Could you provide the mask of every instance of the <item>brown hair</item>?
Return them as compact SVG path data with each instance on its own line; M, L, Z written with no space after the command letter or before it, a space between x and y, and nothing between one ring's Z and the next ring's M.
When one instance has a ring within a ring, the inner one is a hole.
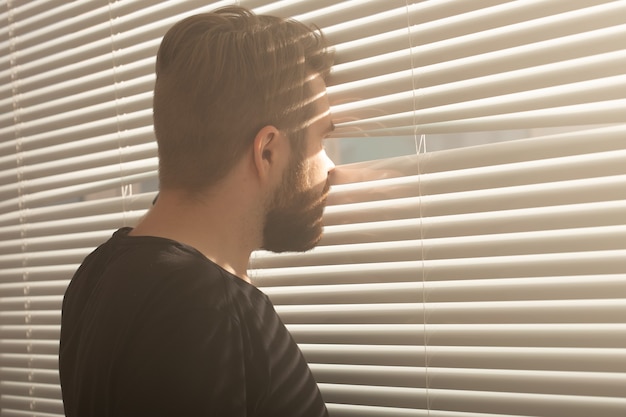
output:
M192 191L199 191L223 178L251 144L257 132L266 125L272 125L291 136L297 149L303 135L302 127L314 115L306 80L309 75L317 73L326 78L332 64L332 56L320 31L293 20L255 14L241 7L226 7L213 12L192 16L177 23L165 34L157 55L154 100L154 127L159 149L159 175L162 188L178 187Z

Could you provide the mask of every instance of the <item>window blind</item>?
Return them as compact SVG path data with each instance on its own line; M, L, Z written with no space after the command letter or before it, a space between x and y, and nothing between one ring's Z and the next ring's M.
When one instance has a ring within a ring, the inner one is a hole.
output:
M0 323L0 407L2 416L63 416L57 367L60 308L65 287L82 258L120 226L133 224L149 206L155 193L157 163L151 116L154 57L164 31L184 16L235 2L263 13L294 17L320 26L336 49L337 59L329 87L338 140L359 137L364 149L376 138L413 138L419 154L340 166L325 216L326 233L319 247L305 254L254 253L249 275L268 294L309 361L332 416L428 416L445 417L508 416L622 416L626 407L626 81L626 1L428 0L271 1L251 0L213 2L75 1L22 2L2 1L0 36ZM506 136L512 132L523 139L446 150L458 137Z

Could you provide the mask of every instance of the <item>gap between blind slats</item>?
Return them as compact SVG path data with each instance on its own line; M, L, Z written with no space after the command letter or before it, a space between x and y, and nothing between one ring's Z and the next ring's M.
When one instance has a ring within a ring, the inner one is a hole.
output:
M116 100L116 105L110 102L106 102L68 111L63 113L56 114L32 120L24 120L22 128L22 134L26 136L33 134L39 134L46 132L62 129L69 125L85 124L85 122L95 122L102 119L115 119L116 123L124 118L118 117L117 113L132 119L131 113L137 112L143 114L149 106L145 105L152 100L151 93L146 93L130 97L121 97Z
M37 94L38 90L49 91L54 91L58 88L54 84L66 85L69 76L76 80L77 84L70 86L70 90L80 87L82 82L93 78L100 79L108 73L111 78L115 74L122 78L128 78L132 73L136 76L154 76L154 57L161 39L155 39L120 50L116 50L113 56L111 51L112 45L104 46L93 56L68 57L67 54L46 56L37 61L22 63L19 70L20 80L20 92L26 92L27 98ZM10 79L10 70L5 70L0 76ZM39 71L38 66L44 66L47 71ZM10 86L3 86L2 89L8 89ZM57 63L57 59L65 60ZM115 67L111 66L113 59Z
M386 386L411 387L423 387L426 375L426 368L418 367L386 366L360 365L361 366L336 364L311 364L311 368L318 382L331 383L358 384L360 380L367 383L368 379L372 385Z
M430 302L452 302L460 300L467 302L533 300L562 300L611 299L624 294L624 276L617 274L602 275L519 278L484 279L457 281L403 282L312 285L308 286L299 285L279 287L265 287L261 289L278 305L303 304L394 302L413 302L417 300L424 300ZM69 280L70 273L66 279L23 283L0 280L0 296L7 297L42 296L60 294L64 292ZM12 270L17 277L23 275L20 269L6 269L5 276ZM34 271L37 267L23 269ZM68 264L67 271L74 266Z
M428 324L415 324L412 332L408 333L409 325L403 324L407 329L406 334L394 328L399 324L333 324L317 325L318 329L306 330L308 326L315 328L315 324L288 324L289 329L293 329L297 342L317 345L326 343L330 346L350 345L355 347L355 353L367 345L378 345L375 350L384 356L389 348L403 346L421 350L427 357L431 355L431 346L458 346L464 348L475 347L490 350L490 347L531 348L570 349L599 349L621 349L624 339L615 340L613 335L624 330L624 324L593 323L583 324L558 323L560 324L542 323L521 324L515 323L491 324ZM624 365L615 365L602 370L613 372L624 372ZM518 364L514 368L524 369L529 364ZM366 332L369 325L375 329L370 333ZM501 366L514 366L504 361ZM377 330L381 326L389 329ZM476 365L489 367L497 365ZM426 347L418 348L427 343ZM392 358L394 353L388 353Z
M34 121L45 123L45 118L52 117L62 120L65 116L71 118L74 112L84 110L87 114L91 113L90 108L97 112L105 111L110 108L115 109L119 107L124 108L129 101L145 100L147 95L151 96L154 82L154 76L147 76L132 79L120 84L114 83L117 76L113 73L106 74L109 79L107 84L101 87L90 85L90 89L72 94L72 91L62 90L53 96L46 97L39 94L31 99L32 104L25 100L20 99L20 113L25 129L30 128L30 125L36 126ZM10 103L5 103L5 107L9 107ZM5 117L5 121L10 121L9 117Z
M559 417L565 415L569 417L587 417L593 415L600 415L608 417L621 417L626 406L626 399L622 397L613 397L582 395L552 395L528 393L502 393L490 391L454 390L429 389L429 399L431 403L438 404L437 408L441 410L471 411L479 413L505 413L512 409L521 414L530 415L540 414L547 417Z
M428 281L423 283L425 294L421 299L430 302L450 302L461 300L466 302L479 301L496 301L500 302L522 300L530 301L535 300L559 300L612 299L625 293L624 276L619 274L597 274L593 275L550 276L482 279L454 281Z
M538 110L526 111L518 113L499 115L419 125L419 130L433 134L440 133L463 132L474 132L488 130L543 128L573 126L594 124L601 125L623 123L623 115L626 110L626 100L620 99L596 103L571 105L557 108L546 111Z
M623 137L626 132L626 124L613 127L512 141L466 148L459 148L411 156L406 156L377 161L344 165L338 174L329 199L330 205L345 201L363 201L370 197L379 198L384 195L397 196L414 196L418 194L414 189L421 179L418 174L427 179L455 177L455 181L462 181L458 174L471 175L493 173L499 176L508 173L511 181L514 174L523 173L523 178L533 170L544 169L543 175L548 175L551 166L556 165L565 168L586 169L590 175L592 170L583 167L592 166L597 170L601 170L604 164L619 163L624 156ZM577 178L577 173L561 173L556 179ZM523 179L516 179L515 184L523 183ZM463 158L466 153L470 154L472 158Z
M178 12L163 10L161 4L152 9L160 12L158 16L150 13L146 14L143 9L136 13L123 13L116 15L115 11L111 12L117 17L112 23L111 29L113 34L111 40L115 49L122 51L129 47L142 44L146 44L158 46L163 35L173 24L187 16L193 14L211 10L221 6L230 5L236 3L233 1L222 1L200 8L200 3L195 9L188 6ZM156 49L151 52L154 57Z
M69 30L66 34L61 34L56 39L53 34L49 34L44 38L40 38L39 42L22 48L20 35L15 38L18 46L17 60L25 66L19 68L19 72L25 76L42 72L46 67L57 62L61 65L71 62L78 62L106 54L111 54L110 39L110 26L108 22L103 22L73 33ZM88 43L89 47L81 48Z
M510 369L530 369L591 372L623 372L625 368L618 368L626 363L626 350L619 348L550 347L523 346L447 346L430 343L427 352L424 346L331 344L298 344L310 363L425 367L428 359L428 367L459 368Z
M607 372L574 372L531 370L526 371L520 370L451 369L429 367L427 372L422 368L414 368L393 366L351 365L323 365L311 364L312 369L319 382L337 384L359 384L359 380L372 380L371 384L381 386L402 388L406 387L423 388L427 382L431 389L438 389L503 393L507 392L546 395L578 395L584 397L592 397L621 398L624 379L623 375Z
M409 136L417 130L417 134L436 134L459 133L502 130L527 129L553 127L562 127L617 124L623 124L623 115L626 111L626 99L613 99L600 102L568 105L549 109L531 110L526 110L518 112L457 119L449 119L427 123L419 123L415 126L411 123L415 120L413 112L398 113L390 115L372 117L362 120L338 124L338 137L355 136Z
M265 287L261 289L269 297L275 305L287 305L339 303L339 302L350 303L392 302L396 300L400 302L412 302L423 299L422 289L424 283L417 282L399 282L360 284L314 285L310 286L274 287ZM0 294L4 293L0 286Z
M624 22L619 16L624 7L619 2L615 2L586 9L582 13L578 10L535 20L531 23L524 21L519 10L510 9L506 12L514 19L507 22L507 15L502 20L492 15L497 8L507 7L511 4L517 6L517 1L493 8L488 8L478 11L479 22L474 21L466 15L444 19L440 21L431 19L412 26L410 30L411 44L416 55L420 57L420 67L441 63L441 56L445 56L448 61L489 53L494 50L501 50L518 47L528 44L565 36L576 35L584 29L585 32L601 29ZM407 45L403 41L406 37L406 25L394 32L378 35L363 35L354 40L343 43L335 43L340 54L339 66L352 61L371 60L372 55L390 54L395 55L399 50L397 45ZM545 15L545 3L528 2L524 4L536 8L541 7L541 15ZM437 59L434 52L438 49L442 49ZM414 15L421 17L417 10ZM360 33L354 29L351 33ZM412 15L408 19L416 19ZM515 30L518 26L522 30ZM583 6L577 3L576 7ZM520 19L523 23L517 24Z
M619 126L621 127L617 127L613 130L618 129L616 132L617 133L620 131L618 130L623 130L623 126ZM116 136L112 136L112 139L117 139L117 137ZM142 134L143 132L143 131L147 129L148 128L142 128ZM511 145L512 145L516 142L512 142ZM600 131L599 133L601 133ZM538 141L537 139L536 141ZM542 147L544 147L543 145ZM146 134L147 136L147 133ZM539 143L538 144L539 146ZM26 154L27 156L27 153Z
M17 342L21 339L23 344L27 344L34 340L44 340L53 341L58 343L60 332L60 325L43 325L21 324L15 324L13 325L7 325L3 326L2 335L2 340L13 340ZM34 311L37 308L33 308Z
M62 201L66 199L75 198L79 198L87 194L107 190L118 190L127 185L144 181L154 179L155 175L154 171L149 171L143 173L131 175L84 184L70 185L60 189L54 190L46 190L21 197L22 201L29 207L37 207ZM13 199L7 200L0 202L0 213L10 211L16 206L17 198Z
M37 282L4 282L0 280L0 297L12 298L15 297L25 297L34 296L32 297L55 295L64 294L65 291L71 277L67 277L67 279L59 280L52 280Z
M488 397L489 393L475 392L474 395L478 398L470 398L482 406L476 408L477 414L469 412L453 412L441 410L428 410L428 414L424 413L417 414L417 410L410 414L396 414L392 412L388 414L377 414L376 409L386 409L380 405L389 405L392 397L391 406L400 402L404 405L426 409L428 402L436 401L430 396L430 391L420 390L412 391L414 401L410 401L408 391L391 393L390 389L378 388L359 390L360 386L351 386L323 384L322 394L332 402L341 398L349 397L351 402L376 406L365 415L357 408L361 414L338 414L349 416L357 415L362 416L393 416L400 415L444 417L469 417L483 415L485 411L491 416L505 416L505 414L494 414L494 409L505 413L509 407L500 405L513 403L516 409L523 413L533 409L545 411L546 407L552 410L550 414L542 414L548 416L562 416L561 412L564 411L563 404L568 400L568 396L554 396L538 394L516 395L494 394L495 398ZM606 402L602 402L602 398L590 397L576 397L575 404L565 409L569 416L584 417L590 415L585 413L593 412L598 410L597 403L603 404L598 408L604 413L612 413L601 415L620 417L623 410L624 402L618 398L609 398ZM467 390L463 399L457 399L455 409L462 410L469 409L464 404L469 394ZM344 411L351 411L358 406L345 406ZM534 407L525 405L534 401L541 403ZM416 397L419 392L421 398L418 404ZM407 398L397 398L404 394ZM507 412L506 417L514 416ZM436 400L440 400L438 396Z
M3 417L30 417L34 416L32 411L15 410L6 409L2 411ZM37 412L37 417L58 417L64 415L62 414L52 413L54 414ZM23 409L27 410L28 408Z
M60 265L32 266L24 266L17 268L8 268L0 270L0 283L23 282L26 275L29 283L22 288L29 288L30 283L34 283L59 280L66 280L69 284L69 278L75 273L79 266L79 262L74 264Z
M428 410L421 410L392 407L382 407L364 406L353 404L339 404L326 402L327 408L333 417L437 417ZM447 415L444 417L481 417L479 416L462 415L457 416ZM509 414L505 417L516 417ZM492 417L501 417L499 416L489 416Z
M28 188L29 192L35 192L47 189L51 183L55 186L61 187L65 185L76 184L110 178L116 170L118 175L127 175L148 170L156 171L157 165L157 157L156 144L147 143L121 149L117 148L89 155L72 157L41 163L30 163L20 170L23 181L19 186ZM16 189L19 184L0 185L0 195ZM16 172L8 171L0 173L0 179L17 177Z
M548 56L539 55L533 47L523 48L507 53L496 52L449 61L439 62L417 68L414 73L419 86L426 87L440 86L449 83L458 83L462 86L474 79L477 84L489 81L494 83L488 87L506 89L501 83L508 79L515 83L528 82L531 88L543 87L558 83L562 84L589 79L584 74L595 74L600 77L610 75L617 75L609 64L619 64L622 59L623 51L619 49L606 47L599 49L593 49L597 45L586 40L585 43L568 46L568 50L572 49L571 53L559 60L550 60ZM549 45L538 45L539 48L553 53L564 49L563 45ZM563 67L567 64L578 67L583 71L568 71ZM548 79L552 72L563 78L559 80ZM511 60L510 54L519 55L520 60ZM510 90L518 91L515 84L507 86ZM604 37L600 36L597 43L601 43ZM604 68L600 68L603 62L608 63ZM583 50L574 50L578 46ZM610 32L606 37L613 37Z
M620 151L624 149L623 139L626 134L626 124L593 129L585 129L553 135L537 137L528 139L458 149L454 149L428 154L420 159L420 164L428 173L451 171L468 168L526 161L539 161L551 158L576 155L591 155L596 153L615 150Z
M45 369L27 369L16 367L2 366L0 369L0 378L7 381L26 382L31 382L49 384L59 384L59 380L58 371Z
M20 311L11 311L3 312L0 316L0 323L3 325L18 325L27 323L33 326L42 325L59 325L61 318L61 310L40 310L26 311L22 310ZM29 353L26 348L23 352L12 352L15 353L53 354L55 354L55 348L58 352L58 341L29 340L29 344L33 347ZM13 343L12 345L10 340L0 339L0 346L4 346L8 348L20 345L19 343Z
M20 187L32 194L36 194L40 192L45 192L51 189L62 190L67 187L82 185L87 186L90 184L111 180L139 175L149 172L154 175L157 171L158 163L157 157L152 150L149 153L151 157L138 158L134 160L125 161L126 154L124 150L116 149L110 152L109 158L113 159L117 163L104 165L99 167L93 163L90 168L56 174L41 174L30 177L24 172L24 177L20 183ZM5 193L11 195L16 186L12 185L6 186L0 186L0 197Z
M583 36L575 35L563 38L546 40L532 44L515 46L508 49L491 51L474 54L463 54L463 45L460 45L457 55L449 55L453 52L437 49L436 45L420 51L418 47L379 54L375 56L369 55L361 59L348 60L344 63L338 63L332 69L330 86L361 80L412 69L410 55L415 55L420 61L420 67L415 69L417 75L424 73L425 85L430 86L445 82L450 76L454 82L494 74L502 73L545 65L623 50L613 39L623 37L626 32L626 24L596 30ZM446 52L449 59L442 61L440 57ZM337 53L341 55L341 45L337 45ZM440 72L443 78L439 81Z
M422 237L422 231L427 231L427 238L461 237L468 236L513 233L566 229L602 227L622 224L623 214L626 209L626 201L617 201L561 206L511 210L501 213L496 211L492 212L449 215L420 219L407 219L326 226L324 236L320 242L320 246L380 242L391 240L414 240Z
M0 342L0 354L27 354L54 355L58 355L59 349L59 343L58 338L49 340L29 338L23 336L19 339L9 339L8 337L4 337ZM51 319L46 320L38 315L36 310L27 317L33 322L32 326L34 330L39 326L39 322L49 323ZM3 318L2 322L8 322L11 326L11 321ZM14 320L18 320L18 318L14 318ZM60 317L58 319L60 323Z
M326 343L330 346L341 345L376 345L380 347L403 346L424 349L423 353L429 356L430 345L453 346L490 346L572 348L611 348L620 349L625 338L614 340L612 333L623 331L625 326L621 323L514 323L457 323L453 324L429 323L400 323L395 322L349 323L342 322L321 324L296 322L286 324L299 344L321 345ZM612 371L619 372L625 368L618 365ZM288 311L280 314L289 318ZM427 311L421 315L431 313ZM477 336L472 338L473 333Z
M415 51L418 56L431 53L438 49L449 59L482 54L496 50L504 50L522 45L534 44L548 40L558 42L583 37L594 31L622 24L623 20L620 15L626 10L624 4L620 2L608 2L610 3L595 5L553 15L546 15L533 19L485 30L474 30L470 25L466 31L467 35L453 36L447 36L440 41L434 39L430 40L421 29L421 25L417 25L412 31L411 45L416 45ZM464 15L461 19L455 17L447 18L441 21L427 22L425 26L431 27L433 31L448 33L451 19L466 24L466 20ZM480 12L487 21L493 21L492 9L486 9ZM431 61L430 56L422 63L427 66ZM576 4L576 8L583 5Z
M397 239L417 239L420 235L420 225L427 230L430 238L475 235L495 233L510 233L527 231L609 226L621 224L626 201L618 201L575 204L565 206L537 207L488 212L454 214L420 219L407 219L338 225L326 225L322 246L346 243L358 243L373 236L380 241L393 239L394 232L398 233ZM149 207L155 195L153 192L125 197L117 197L98 200L72 203L29 210L27 218L31 221L27 236L45 236L68 228L67 233L114 228L114 222L119 221L121 213L109 213L124 206L129 210L140 211ZM11 212L0 216L0 224L6 224L2 231L3 239L18 239L21 227L9 225L18 218L19 213ZM376 235L381 229L385 229L388 237ZM363 235L358 241L351 240L354 235ZM519 223L533 227L521 227ZM262 253L256 251L254 258Z
M422 388L427 383L434 389L452 389L503 392L523 392L540 394L573 395L594 395L602 397L620 397L625 378L622 374L604 372L573 372L530 370L503 370L459 369L404 367L336 365L312 364L312 369L319 382L338 384L360 384L364 381L374 385Z
M49 144L57 144L61 141L65 142L69 142L77 140L89 140L95 137L119 134L118 128L121 124L126 129L133 129L139 127L150 126L152 122L152 110L136 111L131 114L126 114L110 115L110 117L102 118L85 123L80 123L73 125L61 126L57 126L56 130L50 131L45 131L29 134L28 141L24 141L24 146L26 150L38 147L44 147ZM13 135L14 131L6 131L7 134Z
M70 236L74 234L79 234L75 236L78 240L85 239L89 240L97 234L99 235L105 232L111 234L127 221L134 221L144 214L146 210L135 211L122 201L119 206L119 212L113 212L109 214L85 217L72 219L70 215L66 220L57 220L48 222L32 223L26 232L19 226L13 226L9 228L3 228L0 237L17 241L20 239L34 239L36 243L39 238L66 233L62 236ZM127 210L123 212L123 207ZM21 232L25 232L23 237Z
M105 223L111 218L117 218L122 207L132 210L148 209L157 193L149 192L127 196L121 196L74 202L53 206L47 206L29 209L27 218L30 222L31 230L43 230L48 227L54 226L57 220L59 227L68 227L72 224L67 221L97 224L102 219ZM0 215L0 225L2 225L2 232L14 233L19 227L14 220L19 219L20 213L11 212ZM71 226L67 233L72 233Z
M560 300L610 299L618 297L625 292L624 277L618 274L522 278L483 279L456 281L428 281L371 283L312 285L304 286L265 287L261 289L278 305L303 304L391 302L395 300L402 302L426 301L431 302L452 302L460 300L467 302L477 301ZM20 295L19 289L9 288L5 291L10 289ZM47 294L43 290L35 294Z
M108 57L108 68L110 65L112 56L111 49L111 41L108 36L110 33L110 27L108 23L101 25L100 34L108 37L100 38L94 36L94 41L89 44L81 44L82 48L75 48L63 49L63 44L55 45L50 45L46 43L48 47L58 46L59 52L49 51L40 45L35 46L31 51L31 56L26 55L23 50L17 59L20 61L19 75L27 79L32 76L41 77L48 67L54 67L58 68L67 65L82 63L81 74L88 74L88 68L89 64L100 64L94 68L104 69L107 63L105 58ZM74 39L81 40L80 36L75 36ZM49 79L50 75L44 76Z
M547 4L539 1L514 2L504 3L499 0L477 2L415 2L407 4L399 1L387 8L392 10L378 13L362 13L359 7L356 19L354 13L346 14L343 19L338 22L331 21L331 25L325 29L332 44L344 43L352 39L357 35L362 35L361 38L368 37L375 33L406 27L406 15L409 14L411 25L428 26L438 26L445 25L446 31L438 31L435 36L427 37L421 34L425 42L432 42L433 38L437 40L444 36L453 37L469 33L479 32L499 26L505 26L543 16L567 12L572 9L588 6L598 5L600 2L588 0L583 2L578 2L572 7L573 3L556 2ZM320 26L328 26L324 19L324 11L320 10L300 17L316 21L320 19ZM436 23L443 19L445 23Z
M467 258L444 260L423 260L425 279L432 281L460 279L464 280L482 278L502 278L577 275L610 274L626 273L626 262L624 262L626 250L611 250L607 251L599 251L557 254L539 254L512 256L503 256L476 258Z
M8 353L3 355L3 366L20 367L18 368L46 369L56 371L58 372L58 355L42 355L38 354L28 355L22 354Z
M450 290L445 292L446 300L437 302L434 298L440 295L437 286L424 284L424 290L416 283L412 286L392 283L380 294L358 288L348 297L340 297L341 293L335 294L335 301L319 298L300 296L300 305L291 300L283 304L280 298L268 293L278 309L291 322L300 322L299 316L310 312L312 321L317 316L328 316L337 321L348 320L362 320L371 315L378 317L378 313L401 317L405 313L415 312L420 306L416 301L428 302L423 308L428 312L429 318L427 326L440 323L539 323L546 319L583 326L587 323L619 323L620 317L619 312L626 309L626 301L616 297L625 296L624 280L606 279L599 278L599 282L608 283L613 294L593 290L590 286L578 285L577 291L588 290L587 294L577 294L577 298L569 299L563 296L543 299L526 300L509 298L506 302L492 295L498 291L508 290L512 286L498 286L497 281L488 288L493 299L467 300L456 291L457 298L451 298ZM59 307L67 280L63 280L57 285L41 285L37 282L23 285L21 293L13 288L0 284L0 293L6 297L1 303L4 311L21 310L48 310ZM411 327L396 329L365 324L363 329L350 326L345 328L320 326L316 332L315 328L289 329L297 335L302 333L318 338L320 333L335 331L341 339L355 332L360 335L375 335L381 331L399 334L420 329ZM390 300L394 292L406 291L404 299ZM538 285L531 290L538 291L543 287ZM565 287L564 283L560 283L560 287ZM552 285L553 290L560 289Z
M7 382L2 382L3 395L18 396L22 396L27 397L34 394L40 398L57 399L61 399L61 390L59 384L49 384L33 382Z
M62 302L63 292L50 295L33 296L29 292L30 287L28 284L24 286L24 293L20 296L5 297L7 298L0 300L0 304L2 307L2 312L13 311L46 310L52 310L56 308L60 308L60 303ZM7 331L10 329L2 329Z
M76 158L88 158L100 152L109 152L115 148L120 154L119 145L120 141L123 137L125 151L139 145L142 147L151 147L156 148L152 126L143 126L137 128L129 129L122 132L112 132L100 136L96 135L92 137L65 143L56 143L46 146L46 142L54 142L55 133L51 139L45 135L41 135L37 138L29 137L28 143L24 144L24 148L21 153L22 157L28 164L21 169L29 170L31 165L37 165L41 163L53 163L60 160ZM3 178L9 175L4 172L10 172L15 169L15 161L10 159L15 157L15 142L9 146L5 146L0 152L7 150L5 156L0 156L0 174ZM34 146L38 139L41 143L41 147Z
M419 324L425 319L427 323L423 326L426 332L436 333L438 337L444 337L446 329L452 334L462 333L470 338L471 332L476 330L476 337L466 343L487 343L488 337L480 333L480 326L495 326L502 325L513 331L519 331L531 340L536 337L543 337L544 325L549 327L552 322L559 323L556 327L567 336L559 335L560 339L555 346L565 343L586 343L574 339L585 333L604 335L589 343L612 343L608 347L621 347L626 341L626 336L620 337L613 333L626 331L626 325L620 323L620 319L626 312L626 303L623 299L523 301L490 301L431 303L422 304L422 300L416 299L419 294L416 289L414 302L404 303L330 304L290 305L276 305L276 310L286 324L301 323L317 324L322 323L351 324L384 324L388 323ZM447 323L461 324L465 327L450 330ZM487 327L483 333L487 334L495 330ZM507 329L494 328L499 333ZM516 343L509 339L506 343Z
M47 114L40 109L49 109L48 112L53 112L55 107L60 103L74 104L76 108L82 100L87 105L94 102L106 93L113 95L113 90L120 96L126 96L151 90L154 82L154 74L137 73L139 69L146 68L145 72L153 71L154 59L117 67L113 70L109 68L98 72L93 72L78 78L74 78L70 81L58 81L50 85L44 85L39 88L29 89L27 84L20 84L20 103L24 114L34 113L39 108L40 114ZM13 104L11 99L0 100L0 108L11 109ZM4 115L0 122L4 119L6 124L11 120ZM124 84L115 84L116 80L124 80Z
M38 417L58 417L64 415L64 410L61 398L53 399L44 398L35 396L29 396L27 392L24 396L8 395L2 395L3 407L3 417L31 417L35 415ZM23 411L19 412L19 410L29 410L27 411Z
M341 344L346 345L350 344L390 346L416 346L424 344L424 324L418 324L395 323L379 324L314 324L288 323L287 327L298 344Z
M463 82L462 86L447 85L443 88L437 87L423 87L416 91L408 91L334 106L333 115L339 119L350 116L361 119L369 118L373 116L379 119L385 115L406 113L413 109L414 100L418 100L419 109L413 113L422 125L450 120L467 119L500 114L517 113L541 109L570 106L575 104L590 103L618 100L622 97L621 90L626 88L626 77L620 74L608 77L532 90L530 86L524 85L524 91L508 93L510 82L504 91L499 89L488 79L484 85L480 82ZM364 120L358 124L365 126Z
M459 67L450 63L446 69L441 65L420 68L413 70L407 70L329 87L328 91L333 100L342 104L333 108L338 109L347 107L345 103L360 100L359 107L369 100L375 104L378 98L411 90L413 85L419 86L418 93L420 108L428 108L457 102L461 97L465 100L484 98L557 86L621 75L620 68L626 64L626 51L611 52L506 72L487 73L483 75L473 74L472 78L467 77L459 79ZM572 67L576 67L578 71L570 71ZM465 70L460 73L466 75Z
M498 256L474 258L445 259L379 263L310 266L283 268L273 268L250 270L250 278L261 287L270 286L283 286L296 285L292 277L299 276L298 285L313 285L335 283L405 282L423 278L429 281L467 280L499 278L508 278L606 274L615 274L626 273L626 250L610 250L606 251L579 252L575 253L538 254L511 256Z
M355 10L349 10L350 15L338 20L332 21L320 22L319 26L323 27L324 33L331 45L342 45L342 49L349 49L351 45L359 44L357 39L367 39L376 47L376 51L382 52L394 50L405 43L398 42L398 34L403 33L404 37L408 36L407 20L407 4L397 0L393 7L388 7L374 13L363 13L367 8L359 7ZM313 21L317 22L317 18L304 15L304 21ZM416 4L409 4L408 8L413 8ZM391 41L396 41L395 45L390 45ZM375 6L378 2L370 2ZM379 1L378 5L383 4Z
M13 4L11 8L11 13L24 25L20 25L27 30L29 27L38 28L42 27L43 22L47 22L52 21L57 22L64 18L73 17L75 18L84 14L94 14L94 9L93 5L85 4L78 2L59 2L55 5L45 4L34 2L23 2L19 4ZM107 15L108 20L108 7L103 7L95 9ZM80 22L80 18L75 20Z
M467 50L466 55L476 55L482 53L486 50L505 49L522 44L579 35L603 28L621 24L623 20L620 16L626 9L622 2L600 2L586 1L573 4L570 11L566 10L567 6L553 14L545 8L544 2L526 2L526 4L539 10L535 15L520 19L524 7L515 1L499 5L493 8L486 8L470 14L477 16L489 26L494 25L494 20L499 23L497 9L507 9L512 5L514 9L519 6L518 10L507 11L521 21L517 23L502 21L501 26L490 29L482 28L471 19L468 14L460 16L453 16L435 21L427 21L423 24L417 24L413 33L412 45L440 43L442 46L455 48L457 43L465 43ZM425 26L441 32L445 28L445 37L441 36L441 42L429 39L420 29ZM467 29L459 32L454 32L457 25L465 25ZM490 40L489 45L485 45L486 40ZM474 45L484 49L474 49Z
M493 212L528 208L542 208L552 206L565 206L595 202L626 200L626 190L623 186L626 175L613 175L615 176L565 181L560 181L544 184L520 185L482 190L463 191L446 194L440 194L360 203L356 203L327 207L324 223L328 225L347 223L350 216L353 223L411 218L420 210L424 218L447 215Z
M167 29L187 15L208 11L220 7L237 3L237 1L215 1L211 4L196 2L196 6L191 4L179 4L167 2L140 7L135 10L128 8L133 6L118 2L111 4L111 13L114 18L112 22L113 38L116 48L123 49L128 45L140 43L147 40L160 39Z
M237 0L225 1L212 1L208 6L206 1L196 0L189 0L185 3L175 2L164 2L144 4L133 2L115 2L110 4L111 15L117 24L121 26L120 22L124 22L129 25L128 28L135 28L151 22L156 22L166 20L164 28L165 29L182 18L181 14L190 14L199 12L203 10L207 11L220 6L231 4L235 4Z
M315 21L320 27L325 26L324 16L328 16L332 17L345 11L346 7L358 14L367 13L375 13L377 10L386 9L375 1L361 2L351 0L339 3L333 0L319 0L313 7L305 2L301 2L290 0L269 1L257 0L239 0L241 5L252 9L259 14L267 14L293 18L306 22L314 16ZM390 0L386 3L403 4L396 0ZM358 6L358 10L354 10L354 6ZM390 8L388 4L386 8Z
M626 149L620 150L581 155L558 157L547 159L520 162L502 163L498 165L484 166L448 171L425 172L420 176L419 181L422 193L427 195L440 194L483 188L492 188L521 185L548 183L586 178L590 179L598 177L620 175L625 173L626 157Z
M58 354L58 350L60 326L60 316L57 323L56 317L47 316L36 310L26 311L27 312L19 311L15 312L11 311L5 312L0 318L0 322L3 328L0 344L0 353L3 356L14 354ZM22 323L28 323L26 326Z
M418 95L418 99L423 108L429 109L423 111L419 110L415 113L421 123L427 124L455 119L464 119L508 113L519 113L539 109L556 108L585 103L602 102L608 102L619 99L623 96L618 93L626 84L626 78L622 75L603 78L597 78L593 80L552 87L500 96L494 98L480 99L447 106L448 103L456 103L456 99L441 99L437 94L433 94L432 101L428 91L422 90ZM471 99L472 95L460 88L458 92L465 98ZM436 107L436 116L430 108L431 107ZM498 91L492 91L493 96L498 95ZM491 91L491 86L483 86Z
M540 333L547 319L550 323L560 323L564 326L570 327L583 334L589 331L588 326L593 323L600 325L616 324L616 328L611 326L610 331L620 332L624 327L620 320L626 313L626 292L617 287L615 296L624 298L580 300L486 301L474 301L470 302L460 301L440 303L428 302L425 306L427 320L426 329L435 324L458 323L464 323L470 326L486 323L492 324L507 323L514 325L530 323L538 328L533 330ZM351 315L362 314L368 314L355 306L355 310L350 310L349 304L339 310L349 310ZM614 347L619 347L626 343L626 339L613 335Z
M88 232L69 234L37 237L31 237L27 234L19 239L0 241L0 254L12 253L25 255L30 253L75 248L94 247L107 240L112 235L109 229L100 231L91 229ZM1 260L3 255L0 255Z
M343 264L348 259L353 263L407 261L418 260L423 250L427 259L448 259L505 255L545 254L620 249L626 249L626 225L617 224L605 227L511 233L442 238L429 238L427 229L423 232L424 240L409 240L339 245L320 246L304 254L275 255L263 252L254 257L250 264L251 268L271 268L295 266ZM10 246L9 247L19 247L17 240Z
M405 408L427 408L426 399L428 390L420 388L392 387L368 386L340 384L333 384L319 383L319 387L325 400L331 402L346 402L364 405L407 407Z
M23 264L23 260L27 261L28 266L37 266L56 265L74 263L80 263L93 249L93 247L78 248L32 252L5 254L0 255L0 268L16 268Z

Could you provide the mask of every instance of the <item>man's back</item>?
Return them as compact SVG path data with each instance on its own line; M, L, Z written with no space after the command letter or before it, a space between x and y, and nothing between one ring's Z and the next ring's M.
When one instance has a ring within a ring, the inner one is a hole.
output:
M72 280L64 298L60 356L60 370L65 409L67 417L119 416L325 416L326 411L317 387L301 354L267 298L253 286L222 269L192 248L167 239L127 236L129 229L122 229L87 258Z

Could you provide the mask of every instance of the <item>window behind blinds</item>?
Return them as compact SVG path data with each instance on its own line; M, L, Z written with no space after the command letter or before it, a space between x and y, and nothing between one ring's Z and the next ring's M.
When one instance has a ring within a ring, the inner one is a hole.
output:
M341 166L325 217L327 231L320 246L307 254L253 254L250 275L272 300L311 364L332 416L396 417L401 416L471 417L482 415L567 417L623 416L626 409L626 82L626 1L440 0L261 1L242 0L237 3L263 13L295 17L319 25L336 47L337 59L329 89L338 128L335 141L359 137L359 148L382 154L397 140L411 140L419 154ZM150 204L156 189L156 148L150 123L154 57L163 32L184 16L235 2L74 1L21 2L4 0L0 13L0 407L2 416L62 416L57 366L61 297L81 259L120 226L133 224ZM379 150L370 145L382 138L388 145Z

